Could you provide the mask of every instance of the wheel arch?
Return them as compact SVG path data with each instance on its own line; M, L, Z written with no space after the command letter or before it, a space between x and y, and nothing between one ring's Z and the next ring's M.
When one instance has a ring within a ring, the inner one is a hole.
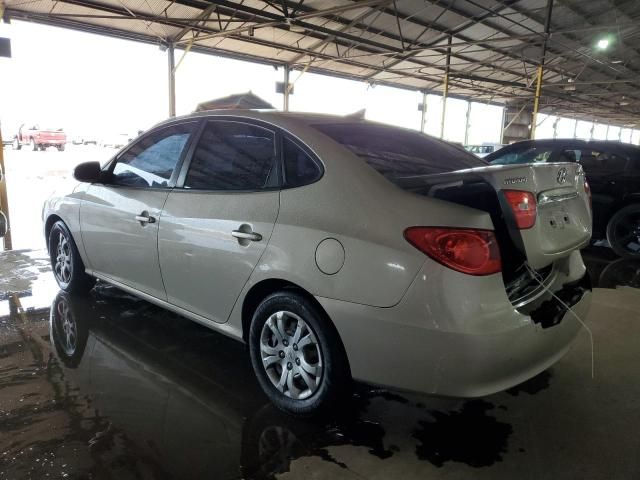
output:
M613 203L608 212L606 221L604 225L605 229L607 227L612 217L620 210L630 205L640 204L640 193L632 193L617 201Z
M262 280L253 285L244 297L241 311L242 329L242 338L248 345L249 332L252 318L256 309L265 298L273 293L280 291L287 290L293 291L301 295L313 305L321 314L326 322L335 332L340 343L340 347L348 363L348 357L343 342L335 325L326 311L314 296L314 295L302 287L290 281L276 278ZM350 372L350 367L348 366Z
M49 248L49 237L51 230L53 226L57 221L61 221L66 224L62 218L56 214L50 214L46 220L45 225L45 241L47 249L48 252Z

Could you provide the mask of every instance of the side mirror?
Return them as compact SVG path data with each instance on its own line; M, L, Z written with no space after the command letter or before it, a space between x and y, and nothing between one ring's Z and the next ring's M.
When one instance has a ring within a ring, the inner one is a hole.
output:
M1 210L0 212L0 238L4 237L8 232L8 223L7 219L5 215Z
M77 165L73 171L73 175L75 179L81 182L92 183L99 182L102 177L102 171L99 162L95 161L85 162Z

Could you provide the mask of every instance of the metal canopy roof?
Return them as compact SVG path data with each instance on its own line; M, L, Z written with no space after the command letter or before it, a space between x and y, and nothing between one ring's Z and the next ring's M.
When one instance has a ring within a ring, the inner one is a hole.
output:
M544 34L548 0L272 0L225 0L213 2L200 0L5 0L5 17L28 20L162 45L172 43L180 48L267 63L416 90L441 92L447 69L446 58L450 50L449 95L477 100L520 105L533 103L536 73L546 41L545 71L540 108L545 113L631 126L640 124L640 4L635 0L554 0L549 35ZM595 48L596 41L605 35L610 37L610 47L603 52Z

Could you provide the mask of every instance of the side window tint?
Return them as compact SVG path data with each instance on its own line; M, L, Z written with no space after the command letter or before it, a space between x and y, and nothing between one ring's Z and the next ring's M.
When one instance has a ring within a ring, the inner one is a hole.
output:
M275 137L272 131L256 126L237 122L213 121L206 126L195 151L185 182L185 188L215 190L255 190L267 187L272 174L275 173Z
M583 166L586 172L599 173L605 174L608 173L619 173L624 171L627 161L626 157L607 152L603 152L590 150L583 150L581 153L580 162Z
M168 127L146 136L133 145L118 159L112 172L112 184L118 185L155 188L166 187L182 154L192 130L193 123L187 123Z
M580 161L581 157L581 150L570 149L566 149L561 152L557 160L557 161L562 162L573 162Z
M322 172L320 168L312 158L300 147L291 140L285 137L283 141L283 153L285 169L285 180L286 186L291 187L306 185L315 181L321 176Z

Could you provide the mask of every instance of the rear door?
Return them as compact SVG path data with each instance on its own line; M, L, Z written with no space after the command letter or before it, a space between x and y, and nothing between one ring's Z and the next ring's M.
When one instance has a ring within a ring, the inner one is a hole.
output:
M279 135L272 129L247 121L211 120L206 122L190 160L184 167L177 188L169 194L161 217L158 244L160 264L169 302L216 322L226 321L236 300L264 251L272 233L279 209L279 152L277 146Z
M89 268L98 273L160 299L166 299L158 260L157 237L160 213L177 177L180 163L191 134L195 127L196 122L186 122L165 127L145 135L120 155L107 167L109 174L107 183L101 184L91 184L81 205L80 216L83 243L90 263Z

